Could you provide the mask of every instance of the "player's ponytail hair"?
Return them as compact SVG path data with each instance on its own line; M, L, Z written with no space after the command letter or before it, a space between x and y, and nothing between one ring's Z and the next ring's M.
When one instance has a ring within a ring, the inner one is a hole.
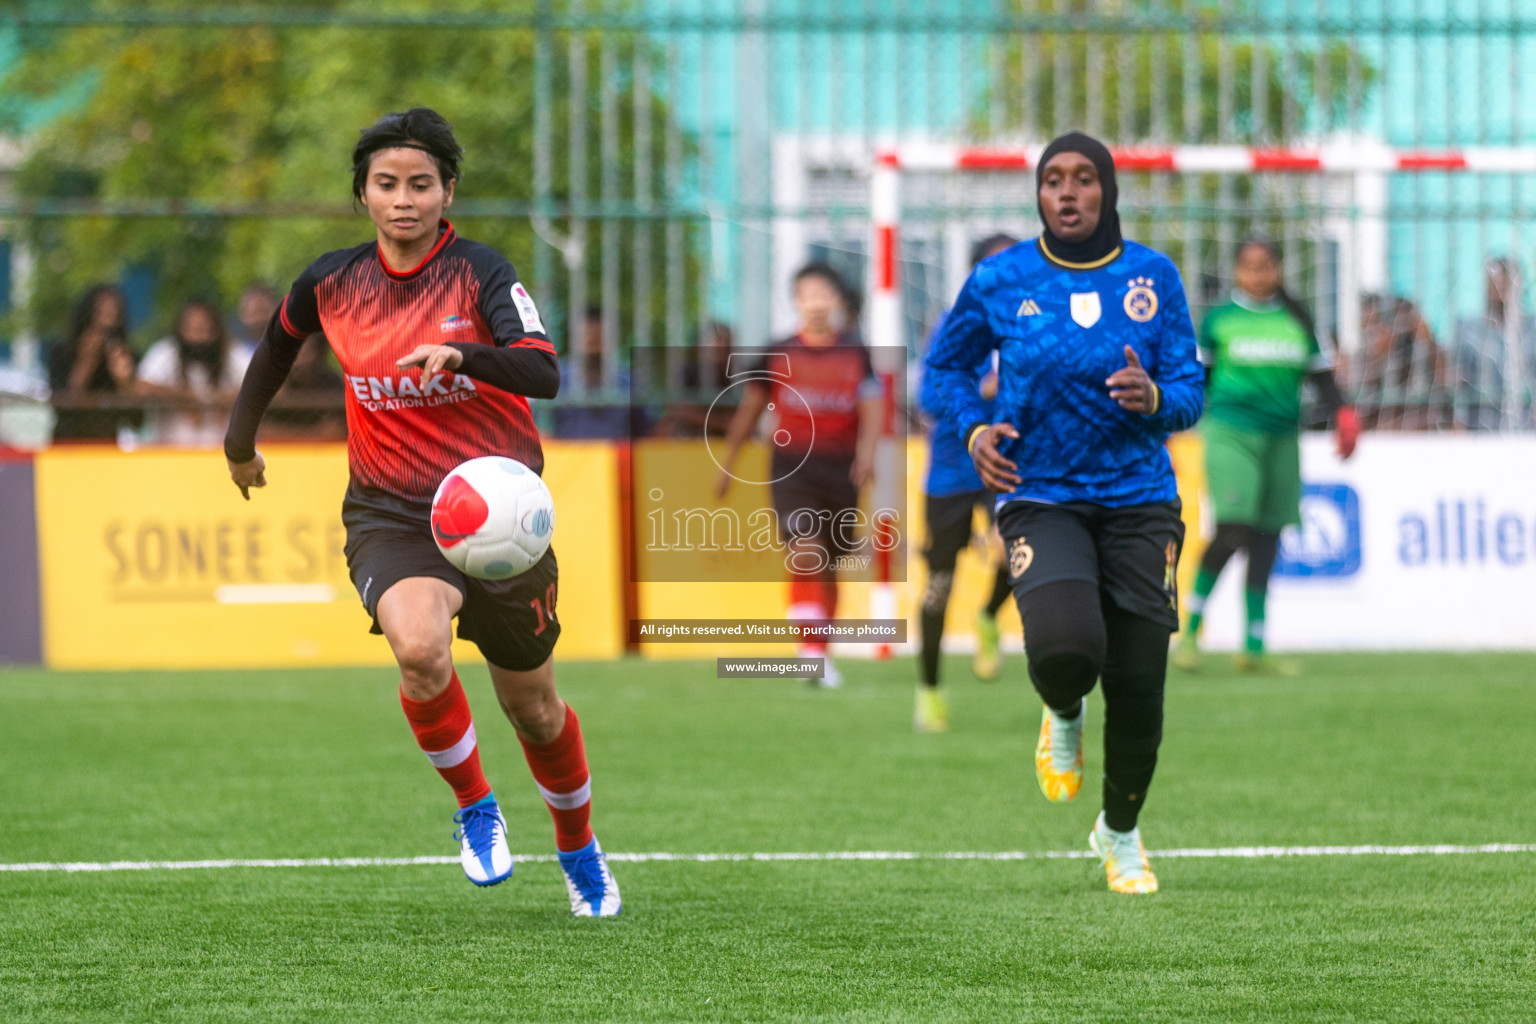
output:
M465 153L453 134L452 125L434 110L424 107L414 107L406 111L384 114L370 127L363 130L353 153L353 194L356 199L362 200L373 154L383 149L403 147L421 150L433 158L445 187L460 178L459 164Z
M1277 285L1276 298L1291 316L1300 323L1309 336L1317 340L1315 321L1311 313L1301 301L1293 297L1284 286L1283 279ZM1239 256L1250 247L1257 247L1265 250L1277 266L1282 262L1282 251L1278 243L1263 233L1255 233L1246 237L1237 245L1235 256Z

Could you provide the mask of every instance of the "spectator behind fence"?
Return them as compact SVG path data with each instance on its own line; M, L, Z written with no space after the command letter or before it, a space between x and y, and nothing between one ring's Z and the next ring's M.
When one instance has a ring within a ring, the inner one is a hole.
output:
M728 324L710 320L701 334L699 344L685 353L686 357L682 370L681 389L689 400L671 402L652 430L652 436L696 439L705 436L725 436L736 403L726 395L717 406L714 400L726 392L731 382L726 374L729 355L734 347L734 332ZM714 416L709 414L714 404Z
M93 407L99 398L113 396L131 397L136 391L134 358L126 342L126 304L122 291L112 284L99 284L89 289L75 305L66 341L53 347L49 355L49 378L56 410L53 440L116 440L121 428L137 426L143 415L129 410Z
M619 439L644 436L646 417L641 409L632 409L629 401L630 375L621 367L616 374L617 400L610 398L599 400L577 398L571 383L579 376L586 395L594 395L602 388L603 310L594 305L587 307L580 330L571 333L572 351L561 365L561 393L555 404L553 420L555 437L569 439Z
M265 416L266 437L277 439L343 440L347 434L344 412L344 382L342 376L328 363L329 344L323 333L309 335L296 357L292 369Z
M1362 429L1430 430L1444 428L1449 420L1445 389L1446 359L1425 318L1413 302L1392 296L1366 295L1362 304L1362 350L1350 362L1347 377L1353 389Z
M252 351L262 338L269 322L280 301L278 293L266 284L250 284L243 289L236 303L236 316L231 325L231 333L238 344L249 347Z
M1478 431L1533 428L1532 384L1536 374L1536 320L1522 311L1522 283L1518 264L1510 258L1492 259L1486 266L1485 314L1458 321L1455 338L1454 420L1457 428Z
M249 349L232 341L216 308L210 302L195 300L184 303L177 316L173 333L152 345L146 352L137 372L144 392L160 406L149 413L149 440L163 444L186 447L216 447L222 442L228 417L227 404L233 400L252 356Z

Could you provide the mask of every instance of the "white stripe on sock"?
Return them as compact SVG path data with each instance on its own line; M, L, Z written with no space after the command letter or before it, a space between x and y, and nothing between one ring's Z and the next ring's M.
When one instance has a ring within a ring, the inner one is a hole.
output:
M455 767L463 762L474 753L476 746L476 736L474 727L472 722L461 738L449 748L438 752L424 751L435 768L444 769Z
M554 809L566 811L576 809L590 802L591 783L590 778L575 791L563 794L554 792L536 783L545 801Z

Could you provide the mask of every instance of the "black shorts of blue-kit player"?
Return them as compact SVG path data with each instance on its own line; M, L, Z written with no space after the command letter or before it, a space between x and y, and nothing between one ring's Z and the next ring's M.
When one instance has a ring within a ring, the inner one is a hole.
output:
M849 545L839 540L835 528L840 514L859 507L859 494L850 477L852 456L824 456L813 453L801 461L798 456L775 451L770 462L772 500L777 518L781 542L788 544L791 538L800 537L819 546L831 563L841 554L850 554ZM856 524L841 531L856 544L867 536L867 527ZM813 572L805 575L833 578L836 570L828 568L819 573Z
M951 495L925 496L925 521L927 536L924 555L930 578L940 573L954 573L959 553L972 541L974 509L977 505L987 503L989 492L979 491Z
M457 628L459 638L473 642L490 664L512 671L531 671L549 659L561 631L555 607L558 594L558 565L552 548L530 569L512 579L496 581L467 576L449 563L438 549L430 531L430 503L419 504L376 490L355 487L348 489L342 516L346 532L345 554L350 576L372 621L371 633L382 634L377 615L380 597L394 584L411 576L443 579L464 595Z
M1103 805L1107 827L1119 831L1134 829L1154 773L1161 739L1168 642L1177 625L1177 567L1184 534L1178 502L1116 509L1084 503L1048 504L1012 501L998 514L1010 576L1023 624L1029 675L1043 702L1068 717L1081 713L1084 698L1101 678L1105 703Z
M984 490L957 494L925 497L925 520L927 539L924 550L927 578L920 613L921 640L919 661L922 682L929 687L937 687L943 625L953 584L958 555L971 542L974 508L980 504L993 519L994 494ZM1005 571L998 570L986 608L987 615L994 615L1009 596L1009 585Z

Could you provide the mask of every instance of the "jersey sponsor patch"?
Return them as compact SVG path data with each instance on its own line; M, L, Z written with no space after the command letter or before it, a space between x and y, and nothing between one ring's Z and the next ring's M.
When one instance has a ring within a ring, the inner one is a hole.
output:
M469 318L455 314L450 314L442 319L439 324L440 332L449 333L473 328L474 324Z
M1158 299L1153 287L1154 283L1152 279L1138 276L1130 281L1130 288L1125 297L1123 304L1125 312L1132 320L1141 323L1149 322L1156 314L1158 309Z
M1090 328L1098 322L1101 316L1101 306L1099 294L1095 291L1086 293L1073 293L1070 297L1070 311L1073 321L1083 328Z
M521 282L511 285L511 296L518 310L525 331L532 333L546 333L534 301Z
M418 409L458 403L477 397L478 389L474 381L465 375L444 371L418 383L418 379L410 376L364 376L344 375L346 384L361 407L371 412L390 412L406 409Z
M1302 366L1308 363L1310 355L1306 341L1303 337L1269 337L1237 336L1228 341L1228 354L1234 362L1246 364L1278 364L1284 366Z

